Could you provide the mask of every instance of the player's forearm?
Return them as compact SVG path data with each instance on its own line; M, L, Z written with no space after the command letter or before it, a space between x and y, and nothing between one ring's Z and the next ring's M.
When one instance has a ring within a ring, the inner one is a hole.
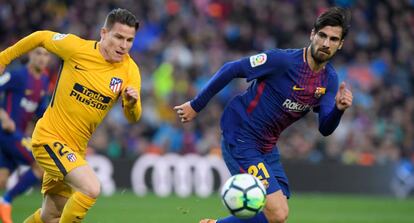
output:
M0 53L0 66L6 66L10 63L15 59L26 53L39 46L42 46L44 41L48 38L50 38L53 33L49 31L37 31L22 39L12 46L1 52Z
M216 73L202 90L191 102L191 106L196 112L200 112L207 104L211 98L224 88L231 80L237 77L241 77L242 72L243 74L242 68L239 61L230 62L223 65L220 70L216 72Z
M326 115L324 115L324 112L321 112L319 116L319 130L322 135L327 136L331 134L332 134L339 124L341 118L344 112L344 111L339 110L335 105L332 110Z

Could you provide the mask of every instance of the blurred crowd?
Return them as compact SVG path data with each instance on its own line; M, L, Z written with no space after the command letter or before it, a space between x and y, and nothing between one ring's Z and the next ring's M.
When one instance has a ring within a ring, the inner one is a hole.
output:
M181 125L172 108L194 97L219 67L226 62L273 48L301 48L309 45L309 37L315 18L328 7L335 5L350 8L352 15L352 26L343 48L333 60L341 81L345 81L354 94L354 106L344 114L340 125L332 136L325 138L320 135L317 129L317 116L312 113L290 127L283 133L278 144L284 159L304 160L317 163L324 161L340 162L348 164L370 165L392 163L402 159L414 160L414 61L411 56L414 52L414 0L408 0L234 0L153 0L149 1L115 0L68 0L64 1L50 0L0 0L0 49L3 49L33 31L44 29L65 33L72 33L88 39L99 39L99 32L108 11L117 7L127 8L139 18L141 24L131 53L141 70L143 116L138 124L130 124L124 119L120 105L116 106L98 129L89 144L95 151L114 158L123 157L134 157L144 153L219 153L220 143L219 119L224 107L231 97L245 89L249 84L243 79L235 80L214 98L192 123ZM50 67L52 80L58 69L57 59ZM11 66L21 66L19 61Z

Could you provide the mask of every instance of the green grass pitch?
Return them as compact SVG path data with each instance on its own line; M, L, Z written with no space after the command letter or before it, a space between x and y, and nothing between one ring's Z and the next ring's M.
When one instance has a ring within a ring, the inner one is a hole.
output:
M153 195L149 195L144 197L139 197L130 192L120 192L110 197L100 197L96 205L90 211L84 221L87 223L135 223L139 222L152 223L160 223L164 222L173 223L197 223L202 218L209 217L214 218L226 216L227 214L219 199L218 195L212 196L208 198L202 198L192 197L183 199L175 196L164 198L160 198ZM406 200L398 200L394 198L350 195L303 194L294 194L289 201L290 211L288 223L401 223L414 223L414 198ZM13 210L13 216L15 223L20 223L30 214L40 206L41 202L41 196L35 193L20 197L15 200Z

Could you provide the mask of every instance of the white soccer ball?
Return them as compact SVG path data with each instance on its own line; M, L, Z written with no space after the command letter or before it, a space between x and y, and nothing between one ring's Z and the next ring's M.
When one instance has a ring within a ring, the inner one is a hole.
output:
M243 219L250 218L261 212L265 204L266 198L266 191L263 185L260 180L253 176L249 174L238 174L229 178L225 183L221 191L221 197L223 203L233 216Z

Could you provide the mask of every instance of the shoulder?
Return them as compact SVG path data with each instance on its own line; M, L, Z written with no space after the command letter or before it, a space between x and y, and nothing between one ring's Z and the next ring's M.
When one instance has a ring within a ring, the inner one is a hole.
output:
M129 54L128 56L128 59L126 61L129 71L135 71L139 72L139 68L137 64L134 60L134 59L131 58Z
M81 40L85 41L85 40L78 36L74 34L68 33L63 33L53 32L52 30L51 34L52 33L51 39L54 41L58 41L70 39L71 40L78 40L83 41Z
M81 47L85 45L95 44L93 43L96 41L88 40L84 39L74 34L70 33L62 33L52 32L51 38L51 42L60 46L65 47L65 46L69 48L77 47Z
M326 66L326 71L328 76L332 78L333 77L337 78L337 73L331 62L329 62Z
M337 89L338 83L338 76L335 69L334 68L330 62L326 65L325 70L326 68L326 74L328 83L329 84L327 85L332 87L332 89Z
M250 56L249 56L248 60L250 63L250 65L252 68L257 67L263 65L271 65L276 62L279 63L281 58L283 58L285 53L283 50L279 49L270 49L272 50L267 50L263 52Z
M276 59L280 61L291 62L294 60L302 60L303 49L273 49L265 52L272 60Z

